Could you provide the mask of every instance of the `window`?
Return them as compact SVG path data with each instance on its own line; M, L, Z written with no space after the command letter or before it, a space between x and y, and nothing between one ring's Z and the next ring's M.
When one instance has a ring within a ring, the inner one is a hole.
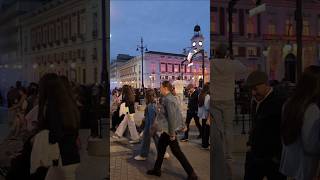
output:
M308 20L304 19L303 22L303 35L305 36L309 36L310 34L310 24Z
M156 71L156 64L154 63L151 64L151 69L152 73L155 73Z
M185 65L181 65L180 68L181 68L180 71L181 72L185 73L186 71L186 65L184 64Z
M167 65L167 72L168 72L172 73L173 71L173 65L169 63Z
M273 35L277 34L276 33L276 24L271 20L270 19L268 26L268 34Z
M167 71L166 67L167 68L165 63L161 63L160 68L161 72L166 72Z
M246 57L246 48L244 47L239 47L238 52L240 57Z
M255 32L255 21L254 17L249 17L247 23L247 33L250 34L254 34Z
M78 19L78 15L79 14L73 13L71 17L71 35L74 41L75 39L75 38L78 32L78 23L77 25Z
M285 33L286 35L293 36L294 35L294 31L293 20L292 22L291 18L290 18L286 20L286 24Z
M175 64L174 67L174 71L175 73L179 73L180 71L180 69L179 64Z
M217 21L217 13L213 12L211 12L211 19L210 17L211 21L211 33L216 34L214 33L218 33L218 29L217 24L218 26Z
M233 47L233 54L234 56L238 56L239 55L238 48L239 47Z
M257 48L255 47L248 47L247 50L247 54L250 56L257 56Z
M190 73L191 71L191 65L190 67L186 67L186 73Z
M86 17L84 12L80 14L80 34L82 35L86 34Z
M83 69L83 74L82 72L83 78L83 84L86 84L86 69Z
M92 20L93 24L93 33L92 31L93 35L92 33L94 39L97 38L98 34L98 14L95 12L92 17L93 17L93 22Z
M238 23L237 25L238 19L238 17L234 15L232 18L232 32L234 33L238 32L238 25L237 27ZM229 32L229 21L227 21L227 32Z
M56 39L55 37L56 41L60 41L62 38L62 36L63 32L61 19L57 19L55 29L56 27Z

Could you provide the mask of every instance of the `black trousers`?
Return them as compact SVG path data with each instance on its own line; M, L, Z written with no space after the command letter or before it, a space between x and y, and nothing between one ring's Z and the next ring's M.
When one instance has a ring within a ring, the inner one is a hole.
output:
M114 129L121 123L124 118L124 116L123 114L120 118L119 115L119 110L118 110L114 112L113 111L112 118L112 128Z
M271 159L264 159L258 158L251 152L247 152L246 154L245 171L245 175L244 180L263 180L264 177L267 177L268 180L286 180L286 176L282 175L279 171L279 168L280 164L275 162Z
M210 129L210 126L206 124L207 120L208 119L202 119L202 147L207 148L209 145Z
M202 130L201 125L199 119L199 118L196 112L193 112L187 111L186 121L187 131L185 133L184 137L187 138L188 138L189 129L190 123L192 119L192 117L195 121L195 123L199 131L201 137L202 133L201 132Z
M170 140L170 136L166 133L162 133L159 139L158 145L158 149L157 158L154 168L154 170L159 171L161 170L161 167L163 162L163 158L166 151L167 146L170 146L170 148L173 154L178 160L183 167L187 174L190 175L192 174L194 170L193 169L191 165L188 161L184 154L181 150L179 145L177 139L176 139L172 141Z

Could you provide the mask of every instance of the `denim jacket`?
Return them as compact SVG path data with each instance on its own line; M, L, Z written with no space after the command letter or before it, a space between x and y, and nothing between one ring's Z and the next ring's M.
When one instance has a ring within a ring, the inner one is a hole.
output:
M161 126L162 131L167 133L170 135L176 134L175 133L176 129L180 126L179 121L180 120L182 115L180 111L180 107L176 98L170 93L165 96L162 97L162 100L160 108L160 112L158 117L160 126Z
M151 127L155 118L156 114L156 105L153 103L149 103L147 106L147 108L145 114L145 129L148 129L148 131Z

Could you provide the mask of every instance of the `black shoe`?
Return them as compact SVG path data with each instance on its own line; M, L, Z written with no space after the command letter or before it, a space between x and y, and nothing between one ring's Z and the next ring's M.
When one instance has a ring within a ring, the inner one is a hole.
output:
M188 140L188 138L184 137L179 141L183 142L187 142Z
M156 170L152 169L153 170L148 170L147 173L148 175L152 175L160 177L161 175L161 171Z
M198 180L198 177L194 171L191 175L189 175L187 180Z

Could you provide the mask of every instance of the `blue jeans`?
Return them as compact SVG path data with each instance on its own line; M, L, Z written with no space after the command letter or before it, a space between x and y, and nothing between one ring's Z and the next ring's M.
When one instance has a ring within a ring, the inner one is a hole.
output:
M159 136L156 134L151 137L150 133L150 129L148 128L144 128L142 144L141 149L140 155L143 157L148 157L149 151L150 149L151 139L152 137L156 146L157 150L158 153L158 146Z

